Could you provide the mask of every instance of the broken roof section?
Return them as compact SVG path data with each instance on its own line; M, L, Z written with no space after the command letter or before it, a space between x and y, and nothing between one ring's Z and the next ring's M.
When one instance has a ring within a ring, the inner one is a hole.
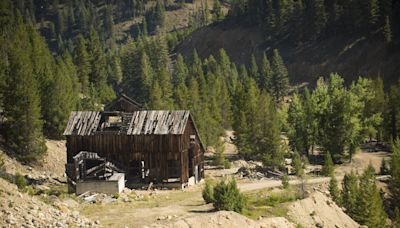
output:
M148 135L152 134L157 135L164 135L169 134L178 135L183 134L190 115L190 112L186 110L176 111L166 111L160 110L156 111L152 110L153 111L136 111L132 113L111 112L80 111L71 113L69 121L63 135L77 135L81 136L92 135L96 133L106 132L114 132L119 134L134 135ZM111 117L122 117L117 124L118 128L115 128L111 131L109 131L110 126L116 126L116 122L107 122L111 119Z

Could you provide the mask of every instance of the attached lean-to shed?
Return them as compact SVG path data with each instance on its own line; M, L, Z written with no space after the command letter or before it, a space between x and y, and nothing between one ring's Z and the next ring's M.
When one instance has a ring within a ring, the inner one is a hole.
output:
M136 111L131 113L121 112L106 112L83 111L79 112L72 112L64 133L67 143L67 176L73 182L76 175L73 167L74 156L83 151L95 152L101 157L105 158L119 168L125 171L125 176L129 185L148 183L152 182L156 184L174 183L183 186L200 181L204 176L204 155L205 149L201 141L192 116L189 111Z

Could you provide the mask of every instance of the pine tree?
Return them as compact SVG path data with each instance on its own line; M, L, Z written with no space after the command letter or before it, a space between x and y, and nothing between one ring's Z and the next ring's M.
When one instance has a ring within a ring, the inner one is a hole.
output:
M352 217L353 217L356 212L356 210L357 196L359 191L358 182L358 178L356 174L353 171L349 174L345 174L343 181L342 200L342 204L346 209L346 213Z
M272 87L272 93L275 99L278 101L282 100L284 96L286 96L288 92L289 86L288 72L279 53L277 49L274 49L273 54L272 67L272 71L273 71L271 83Z
M174 96L175 105L176 109L188 109L189 107L189 91L185 84L182 81L180 84L176 86Z
M77 72L80 84L81 84L81 90L83 93L87 93L89 88L89 83L90 63L90 59L87 50L86 42L83 36L80 34L78 37L77 41L77 45L75 51L75 63L77 67Z
M329 151L325 153L324 161L324 165L322 169L322 171L323 175L328 176L332 176L334 173L334 165L333 163L331 153L330 155Z
M387 17L386 15L385 22L383 29L383 34L385 38L385 40L387 43L391 43L393 40L393 36L391 26L390 20L388 15Z
M263 56L260 71L260 77L258 83L261 89L264 90L268 91L271 95L272 93L271 89L272 75L273 73L271 68L270 63L265 52L264 51Z
M393 152L391 161L390 166L390 173L392 178L389 184L389 188L393 202L393 205L399 205L400 203L400 140L398 139L394 142L393 148Z
M260 80L259 71L256 59L253 53L251 57L250 75L252 77L257 81L255 82L259 82Z
M330 195L332 199L336 204L341 205L341 200L340 191L338 187L338 183L335 177L332 174L329 184L329 189Z
M153 84L154 76L154 72L151 66L150 60L146 53L144 52L143 52L140 63L140 69L139 74L137 80L134 81L132 87L135 88L136 92L134 93L135 97L139 97L141 101L148 101L151 95L150 92Z
M96 31L92 28L89 35L88 51L90 58L90 65L91 69L89 75L89 82L94 85L94 86L97 91L98 97L100 102L106 102L111 100L115 96L114 92L111 88L107 83L107 66L106 59L102 44L98 35Z
M164 103L163 105L162 96L162 90L160 86L158 81L156 81L153 83L153 87L152 87L149 101L148 105L147 105L150 110L158 110L163 109Z
M301 99L296 92L293 96L288 112L288 122L290 127L288 134L290 144L293 149L298 151L302 153L306 152L307 154L308 149L307 136L306 115Z
M387 163L385 159L383 157L381 161L380 172L378 172L382 175L388 175L389 173L389 171Z
M9 69L6 85L6 90L4 96L4 115L7 120L5 128L6 142L18 155L21 158L28 161L40 159L47 151L42 131L43 123L40 117L40 101L38 85L36 79L32 76L33 72L28 50L30 50L27 32L22 24L21 16L17 14L15 36L10 45L10 52L8 53Z
M292 161L293 165L296 175L300 177L304 175L303 165L301 160L300 155L298 152L294 152L293 159Z
M220 21L222 20L224 16L222 10L221 5L219 1L220 0L214 0L213 7L213 20L216 21Z
M66 125L71 111L75 110L77 101L70 73L62 59L59 56L57 59L57 69L54 80L52 82L48 95L50 98L47 104L49 111L47 119L45 126L47 131L47 135L53 138L59 139L62 138L62 134Z
M396 207L394 211L393 227L398 228L400 227L400 211L398 207Z
M359 193L357 196L356 208L355 212L352 217L359 223L365 225L369 227L387 227L386 222L387 216L385 212L383 207L383 203L378 189L375 182L375 170L370 163L369 166L365 169L363 174L360 178L359 189Z
M189 73L189 71L181 54L178 54L175 65L174 64L174 69L173 73L172 82L174 86L175 87L182 83L185 83Z

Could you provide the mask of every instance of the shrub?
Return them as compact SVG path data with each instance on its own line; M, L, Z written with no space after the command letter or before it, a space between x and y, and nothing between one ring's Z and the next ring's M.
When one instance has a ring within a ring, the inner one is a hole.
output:
M283 174L281 181L282 179L282 185L283 189L288 189L289 187L289 181L288 176L286 173L284 176Z
M334 165L333 163L331 154L328 152L326 152L324 160L324 165L322 169L322 174L326 176L332 176L334 173Z
M224 153L223 155L224 149L224 147L222 143L221 142L216 145L216 151L213 157L213 164L216 166L223 166L225 168L226 162L230 163L225 159Z
M21 174L17 172L15 175L15 183L18 187L20 189L24 189L27 185L27 183L25 177L21 175Z
M2 154L0 154L0 176L3 176L3 174L5 171L5 167L4 166L5 164L4 159Z
M233 211L240 213L242 212L246 205L246 200L243 194L241 193L240 192L234 179L230 180L232 181L227 182L224 180L221 181L214 187L213 192L214 201L213 203L214 207L218 210L222 210Z
M230 169L231 167L231 163L227 160L225 158L224 163L224 168L226 169Z
M388 165L385 159L383 158L382 157L380 169L380 173L381 175L385 175L389 174L390 170L389 171Z
M303 165L299 154L298 152L295 152L293 156L293 166L295 170L296 175L298 176L302 176L304 173Z
M207 179L205 183L205 186L202 192L202 196L204 200L207 204L209 203L213 203L214 201L213 190L213 186L210 180Z
M335 177L332 174L329 184L329 191L332 199L336 204L341 205L340 200L340 191L338 187L338 183Z

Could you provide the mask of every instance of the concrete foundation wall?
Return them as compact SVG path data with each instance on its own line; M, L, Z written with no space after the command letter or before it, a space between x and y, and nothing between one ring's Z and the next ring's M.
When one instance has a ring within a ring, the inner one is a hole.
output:
M124 174L120 173L116 174L108 180L100 181L89 181L77 182L76 185L76 194L79 195L89 191L89 192L93 192L109 194L121 193L125 187L125 178Z

